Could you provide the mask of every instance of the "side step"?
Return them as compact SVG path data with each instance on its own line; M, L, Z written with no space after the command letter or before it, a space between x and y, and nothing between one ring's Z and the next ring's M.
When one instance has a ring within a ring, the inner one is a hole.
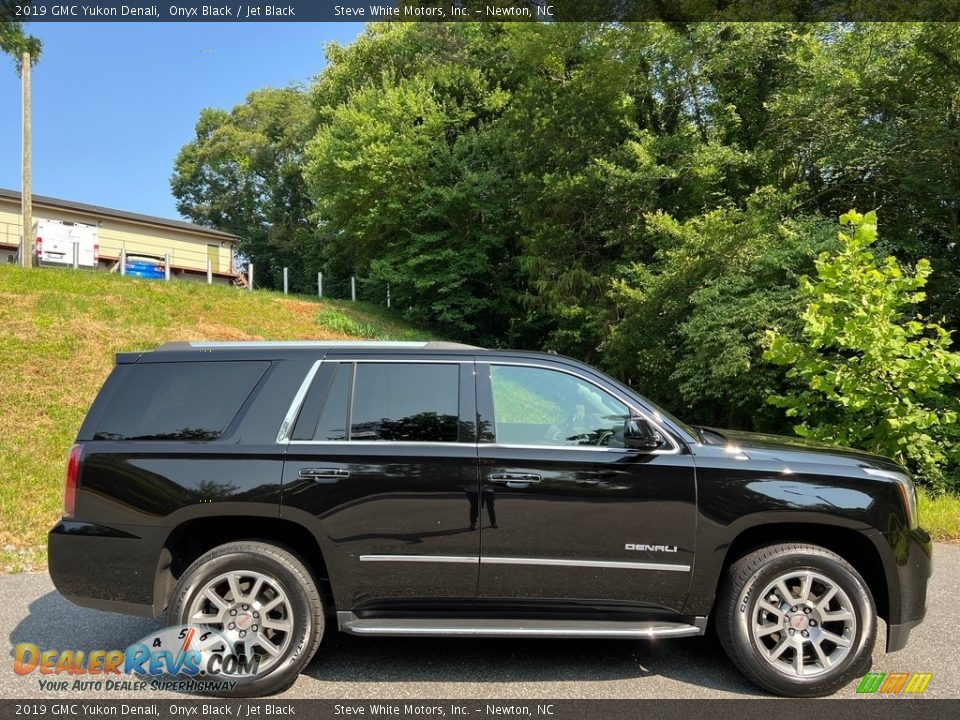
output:
M350 612L337 612L340 631L355 635L380 636L457 637L530 637L619 639L698 636L704 634L706 619L697 618L694 624L652 621L545 620L531 619L445 619L423 618L384 618L362 619Z

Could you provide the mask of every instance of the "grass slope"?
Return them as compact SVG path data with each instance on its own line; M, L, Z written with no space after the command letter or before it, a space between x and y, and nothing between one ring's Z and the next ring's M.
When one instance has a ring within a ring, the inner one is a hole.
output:
M197 283L145 281L103 273L51 269L29 270L0 266L0 545L0 571L30 570L45 565L45 533L59 517L66 456L86 412L113 365L115 352L147 349L174 340L317 339L430 339L426 335L396 321L385 308L363 303L313 300L264 291L248 292L234 288Z

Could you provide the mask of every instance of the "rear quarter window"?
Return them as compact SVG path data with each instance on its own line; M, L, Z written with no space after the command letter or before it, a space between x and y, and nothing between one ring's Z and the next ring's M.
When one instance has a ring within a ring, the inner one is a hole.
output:
M99 421L94 434L94 440L212 440L221 436L270 365L268 361L218 362L217 361L132 364Z

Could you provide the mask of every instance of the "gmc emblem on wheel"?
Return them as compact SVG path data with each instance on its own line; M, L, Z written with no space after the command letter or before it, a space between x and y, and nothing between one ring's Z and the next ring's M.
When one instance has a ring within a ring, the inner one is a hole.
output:
M631 551L652 552L669 552L674 553L678 550L677 546L640 544L629 544L625 544L625 550Z

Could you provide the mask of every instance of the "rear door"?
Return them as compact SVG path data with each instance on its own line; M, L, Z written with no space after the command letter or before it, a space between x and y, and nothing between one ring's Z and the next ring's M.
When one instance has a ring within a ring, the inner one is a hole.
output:
M470 529L470 499L478 494L475 396L473 358L378 359L334 354L320 363L302 399L302 406L289 439L283 474L282 515L311 526L321 542L338 608L343 611L394 610L426 606L440 609L474 602L479 560L479 533Z
M66 264L72 263L72 244L70 236L70 227L59 221L39 220L37 234L40 241L40 261L49 263Z
M478 391L482 432L479 446L482 518L482 544L479 598L489 601L500 599L511 605L539 605L556 609L594 607L613 610L678 611L687 596L694 556L696 505L694 465L688 450L663 427L658 427L664 444L655 451L636 451L624 447L623 424L628 417L644 414L639 405L587 371L564 363L507 360L477 363Z

